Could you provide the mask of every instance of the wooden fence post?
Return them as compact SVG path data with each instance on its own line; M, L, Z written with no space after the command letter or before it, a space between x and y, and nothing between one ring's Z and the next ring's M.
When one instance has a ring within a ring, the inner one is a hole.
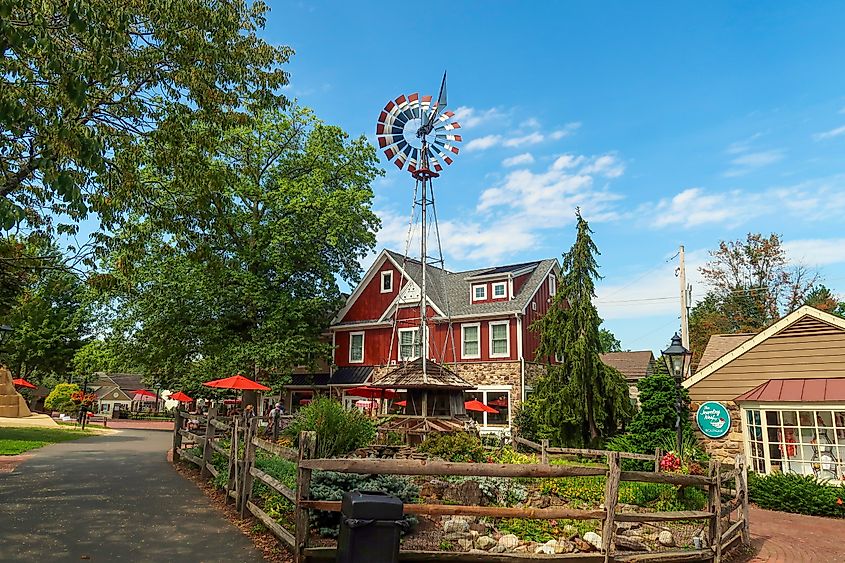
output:
M736 467L741 469L738 473L736 478L737 482L737 496L741 495L741 516L743 523L741 528L742 542L745 546L750 545L749 522L749 498L748 481L747 464L744 456L740 454L736 458Z
M549 464L548 455L547 451L549 446L549 440L544 438L541 442L541 464Z
M240 505L241 518L244 518L247 510L247 504L251 497L253 482L253 477L250 471L255 462L255 456L256 446L252 443L255 437L258 419L254 416L246 427L246 434L244 451L243 482Z
M211 443L215 435L215 428L211 422L216 418L216 413L212 414L210 410L206 422L205 441L203 447L203 453L202 457L203 463L201 470L201 477L208 478L211 474L206 465L211 463L213 450L211 446Z
M177 460L178 453L181 448L181 436L180 431L182 424L182 417L181 413L177 407L175 411L174 424L173 446L173 451L172 458L175 463Z
M655 473L659 473L661 469L662 452L661 448L657 447L656 449L655 447L655 456L654 469Z
M229 460L228 465L226 493L225 503L228 504L231 497L230 492L234 490L237 496L237 474L236 467L238 448L238 442L237 437L239 429L237 417L234 417L230 425L230 430L231 434L229 450Z
M721 548L722 544L721 539L722 528L721 507L721 462L717 460L711 460L708 473L712 480L708 487L709 493L709 510L713 515L710 521L710 542L715 554L714 559L714 563L719 563L721 560Z
M310 533L308 509L301 506L301 502L310 498L311 469L302 469L301 463L298 463L297 487L296 494L297 501L295 511L295 520L296 528L295 532L296 542L294 553L296 563L305 563L304 550L307 546ZM299 446L298 461L314 458L316 448L316 433L312 431L302 431L299 437Z
M621 457L619 452L609 452L607 456L608 468L604 504L605 505L606 517L604 521L602 539L602 548L605 554L605 563L612 561L612 552L614 551L615 537L615 514L618 501L618 497L621 473Z

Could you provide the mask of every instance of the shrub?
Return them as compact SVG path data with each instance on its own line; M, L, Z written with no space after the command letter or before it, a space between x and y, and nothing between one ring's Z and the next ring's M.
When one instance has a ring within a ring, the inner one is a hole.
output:
M67 415L73 415L77 413L79 408L79 403L75 403L72 399L73 394L79 392L80 388L77 384L67 383L59 383L54 387L45 400L45 406L47 409L54 410Z
M518 452L511 448L502 448L502 449L491 452L491 457L496 463L509 464L533 464L538 463L537 455L533 454L525 454Z
M313 473L310 491L312 498L318 500L341 501L344 492L356 490L381 492L396 496L406 503L413 503L418 500L419 490L407 477L392 475L366 475L321 471ZM310 517L312 522L322 535L332 537L337 536L339 532L340 513L313 510ZM417 523L416 517L406 515L405 520L412 526Z
M845 517L845 489L827 484L823 481L818 480L814 476L778 473L762 476L750 472L749 477L749 498L762 508L781 511L820 516Z
M417 449L422 452L453 462L482 462L487 461L488 457L479 436L465 432L453 433L431 434Z
M338 402L326 397L320 397L298 411L291 423L284 429L284 434L297 443L301 431L315 431L317 435L317 443L316 454L318 458L334 457L350 453L356 449L370 444L376 436L376 428L374 422L358 410L347 410Z
M501 519L496 527L501 534L513 534L521 539L536 542L544 542L566 535L565 527L572 526L582 536L588 531L594 531L598 528L596 522L577 520L537 520L513 518Z

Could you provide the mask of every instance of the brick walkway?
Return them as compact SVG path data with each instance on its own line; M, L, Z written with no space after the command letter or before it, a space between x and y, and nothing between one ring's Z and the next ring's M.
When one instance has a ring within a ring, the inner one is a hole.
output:
M107 422L107 428L120 429L149 430L162 430L173 431L173 421L160 421L117 419L109 419ZM102 423L93 423L94 428Z
M749 563L841 563L845 562L845 520L825 518L771 511L750 507L750 527L752 544L755 554L743 560Z

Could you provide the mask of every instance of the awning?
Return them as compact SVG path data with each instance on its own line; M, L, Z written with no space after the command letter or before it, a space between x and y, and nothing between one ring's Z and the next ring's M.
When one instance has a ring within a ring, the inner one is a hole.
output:
M840 402L845 403L845 378L800 378L798 379L772 379L737 397L734 402L750 401L759 402Z

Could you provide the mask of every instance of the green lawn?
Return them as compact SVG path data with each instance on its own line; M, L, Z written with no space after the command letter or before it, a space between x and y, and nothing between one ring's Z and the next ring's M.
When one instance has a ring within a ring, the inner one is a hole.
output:
M53 443L68 441L98 434L94 431L63 428L34 428L0 427L0 455L15 455Z

